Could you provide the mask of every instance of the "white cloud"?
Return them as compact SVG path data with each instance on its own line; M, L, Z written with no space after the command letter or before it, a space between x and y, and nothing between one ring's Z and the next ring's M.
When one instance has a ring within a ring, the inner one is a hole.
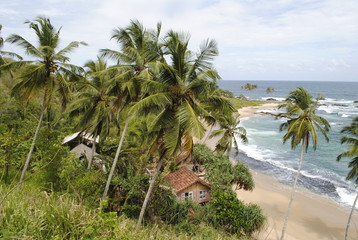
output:
M84 40L89 43L90 47L82 47L71 56L78 64L82 64L89 58L94 58L100 48L116 48L115 42L109 40L112 29L126 26L130 19L139 19L147 28L155 28L157 21L162 21L164 33L168 28L191 33L191 48L198 49L200 42L207 38L215 38L219 45L220 55L215 61L217 68L224 79L268 79L272 78L283 79L299 79L299 77L321 80L332 77L324 69L339 69L340 76L335 76L338 80L342 78L349 78L353 80L358 74L358 70L352 67L358 65L358 0L272 0L268 1L258 0L196 0L154 0L150 1L134 0L130 1L122 0L85 1L55 0L33 1L22 9L20 0L13 0L11 4L0 3L0 17L4 9L8 9L11 17L15 17L19 25L10 27L17 30L25 18L33 19L39 13L48 15L57 26L63 26L62 37L64 42L75 40ZM4 31L7 22L3 21ZM19 19L20 12L24 18Z

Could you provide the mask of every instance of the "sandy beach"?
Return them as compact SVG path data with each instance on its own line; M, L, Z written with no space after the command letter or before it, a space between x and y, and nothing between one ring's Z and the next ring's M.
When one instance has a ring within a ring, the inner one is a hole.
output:
M329 240L340 239L344 239L345 229L350 209L340 205L332 200L321 196L303 189L298 189L295 194L295 198L286 233L286 239L291 240L320 240L325 239ZM255 234L254 237L258 239L276 240L280 237L285 216L289 200L291 190L290 186L285 185L279 182L273 177L253 171L252 173L255 180L255 189L251 192L241 190L237 191L237 197L247 203L251 203L258 204L263 209L264 213L267 217L267 224L261 232ZM255 107L247 107L239 109L240 117L246 117L258 115L262 111L266 109L272 109L277 107L278 103L269 103ZM351 222L349 239L358 239L358 215L356 211ZM207 139L205 143L213 149L217 139Z

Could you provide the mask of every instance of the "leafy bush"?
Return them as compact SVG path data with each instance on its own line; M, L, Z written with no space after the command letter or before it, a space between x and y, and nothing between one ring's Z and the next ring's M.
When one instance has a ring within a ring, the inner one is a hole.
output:
M74 157L68 157L63 159L62 163L59 169L59 179L60 189L69 193L73 194L78 200L94 207L98 207L98 203L103 193L106 180L105 173L100 170L87 170L85 165L78 159Z
M177 224L187 222L188 218L189 209L192 208L195 203L191 201L181 201L177 200L176 196L171 192L171 190L158 187L152 199L148 212L151 213L152 217L155 216L159 218L163 221L169 224Z
M213 200L208 203L212 211L212 214L209 220L214 226L221 227L230 232L241 235L246 235L250 236L254 232L260 229L264 224L266 220L265 216L263 215L260 207L256 205L245 205L242 201L238 200L234 193L230 193L218 191L213 192Z
M194 162L203 165L207 172L207 178L212 186L212 190L219 190L229 192L233 191L231 189L232 184L236 184L238 189L253 190L254 186L254 181L251 174L249 168L243 163L238 160L234 166L228 156L224 154L218 153L213 153L206 145L200 144L195 144L193 152L193 158L192 156Z

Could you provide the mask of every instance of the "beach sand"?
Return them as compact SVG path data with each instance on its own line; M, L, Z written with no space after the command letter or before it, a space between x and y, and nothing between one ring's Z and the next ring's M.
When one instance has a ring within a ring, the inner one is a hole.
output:
M303 189L298 189L295 193L295 197L291 213L286 232L286 240L325 240L344 239L345 229L350 209L340 205L332 200L313 193ZM266 226L259 232L253 236L260 240L276 240L280 237L285 216L291 192L291 187L278 182L275 178L264 174L252 171L255 182L255 188L252 192L240 190L236 191L238 198L246 203L251 203L258 204L262 209L268 220ZM261 106L255 107L247 107L239 109L240 117L245 117L254 116L267 109L273 109L277 107L278 103L268 103ZM358 215L356 211L351 220L349 240L358 240ZM215 138L204 141L212 150L218 138Z

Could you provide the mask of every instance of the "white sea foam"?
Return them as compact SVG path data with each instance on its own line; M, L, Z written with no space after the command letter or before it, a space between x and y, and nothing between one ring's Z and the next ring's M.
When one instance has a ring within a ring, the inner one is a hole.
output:
M355 102L351 100L340 99L340 100L329 98L327 98L323 100L319 100L319 103L326 104L352 104Z
M352 193L347 190L347 189L339 187L337 187L336 190L340 198L341 202L350 206L352 206L355 198L356 197L356 193ZM358 209L358 205L357 204L356 209Z
M344 114L343 113L341 117L343 118L347 118L351 116L350 115Z
M312 179L320 179L325 181L330 182L333 184L338 184L330 179L323 177L319 175L314 175L304 170L302 170L301 173L302 175Z
M327 105L322 105L317 108L317 110L320 110L325 112L329 114L342 115L357 115L358 113L358 108L357 108L353 106L345 106ZM348 116L343 116L346 117L350 117Z
M280 161L278 160L280 159L278 155L273 151L268 149L259 149L257 145L241 145L240 149L249 157L254 159L258 161L270 163L272 165L281 169L286 170L293 172L296 170L285 165Z

